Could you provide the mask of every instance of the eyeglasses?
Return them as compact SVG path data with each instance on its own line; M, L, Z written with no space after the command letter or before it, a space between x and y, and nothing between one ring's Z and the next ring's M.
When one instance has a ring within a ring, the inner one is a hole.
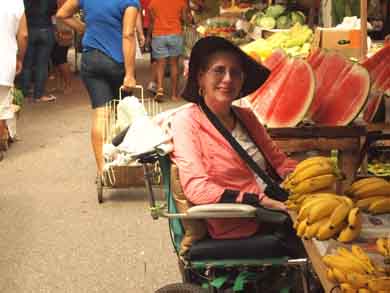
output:
M244 78L244 74L242 71L242 70L235 68L231 68L229 69L224 66L216 66L211 68L207 71L210 73L217 79L223 79L228 71L229 73L230 78L231 76L231 79L238 80L243 80Z

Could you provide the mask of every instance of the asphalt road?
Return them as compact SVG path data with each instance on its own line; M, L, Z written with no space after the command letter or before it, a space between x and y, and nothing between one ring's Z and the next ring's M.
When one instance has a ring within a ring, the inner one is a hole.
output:
M58 93L56 103L25 103L18 122L18 134L21 140L12 144L0 166L0 292L5 293L50 292L130 292L135 293L152 292L163 285L180 281L176 258L169 238L167 221L163 219L155 221L149 215L147 198L143 188L104 190L105 203L98 205L95 181L95 164L90 145L89 133L91 112L87 95L78 76L75 76L73 93L66 95ZM147 68L148 61L138 63L136 78L145 84L149 76ZM166 101L161 107L170 108L178 105Z

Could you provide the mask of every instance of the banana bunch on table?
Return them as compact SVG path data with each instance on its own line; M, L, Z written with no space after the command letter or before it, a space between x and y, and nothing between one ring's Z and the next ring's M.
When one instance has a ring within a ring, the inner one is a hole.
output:
M333 188L335 183L342 175L330 157L318 156L314 156L300 162L295 169L282 183L282 187L289 191L290 194L306 194L326 189L328 190Z
M356 206L372 214L390 213L390 183L384 179L379 177L370 177L361 179L354 182L346 192L350 196L356 201Z
M375 265L361 247L353 244L351 250L343 247L337 247L335 254L327 255L323 256L323 261L328 268L327 271L327 276L330 281L339 284L342 292L360 293L389 292L390 288L390 277L385 276L381 268Z
M358 237L360 233L362 225L362 220L359 208L355 207L353 202L350 198L331 193L314 193L312 194L304 195L304 199L297 209L297 216L294 225L298 236L307 239L315 238L319 240L326 240L337 237L337 240L341 242L348 242L352 241ZM293 201L290 198L286 203L289 207L289 201Z

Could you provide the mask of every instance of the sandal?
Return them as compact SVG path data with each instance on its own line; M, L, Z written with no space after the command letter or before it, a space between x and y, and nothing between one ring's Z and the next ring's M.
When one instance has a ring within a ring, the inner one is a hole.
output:
M161 102L163 101L164 93L163 88L159 88L157 91L156 96L155 94L154 98L157 102Z
M51 94L47 96L44 96L36 100L36 102L51 102L56 101L57 97Z

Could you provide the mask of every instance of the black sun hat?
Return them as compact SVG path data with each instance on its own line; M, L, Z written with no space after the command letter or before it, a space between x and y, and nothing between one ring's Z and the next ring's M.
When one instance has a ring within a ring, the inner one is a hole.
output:
M242 96L246 96L258 89L265 81L268 77L270 72L267 68L258 63L244 52L238 47L229 41L223 38L214 36L210 36L201 39L196 43L192 49L190 57L188 78L187 83L181 96L187 101L196 103L199 99L199 87L197 77L200 69L205 61L206 63L210 55L220 51L226 51L236 53L242 64L245 77L243 85L241 90Z

